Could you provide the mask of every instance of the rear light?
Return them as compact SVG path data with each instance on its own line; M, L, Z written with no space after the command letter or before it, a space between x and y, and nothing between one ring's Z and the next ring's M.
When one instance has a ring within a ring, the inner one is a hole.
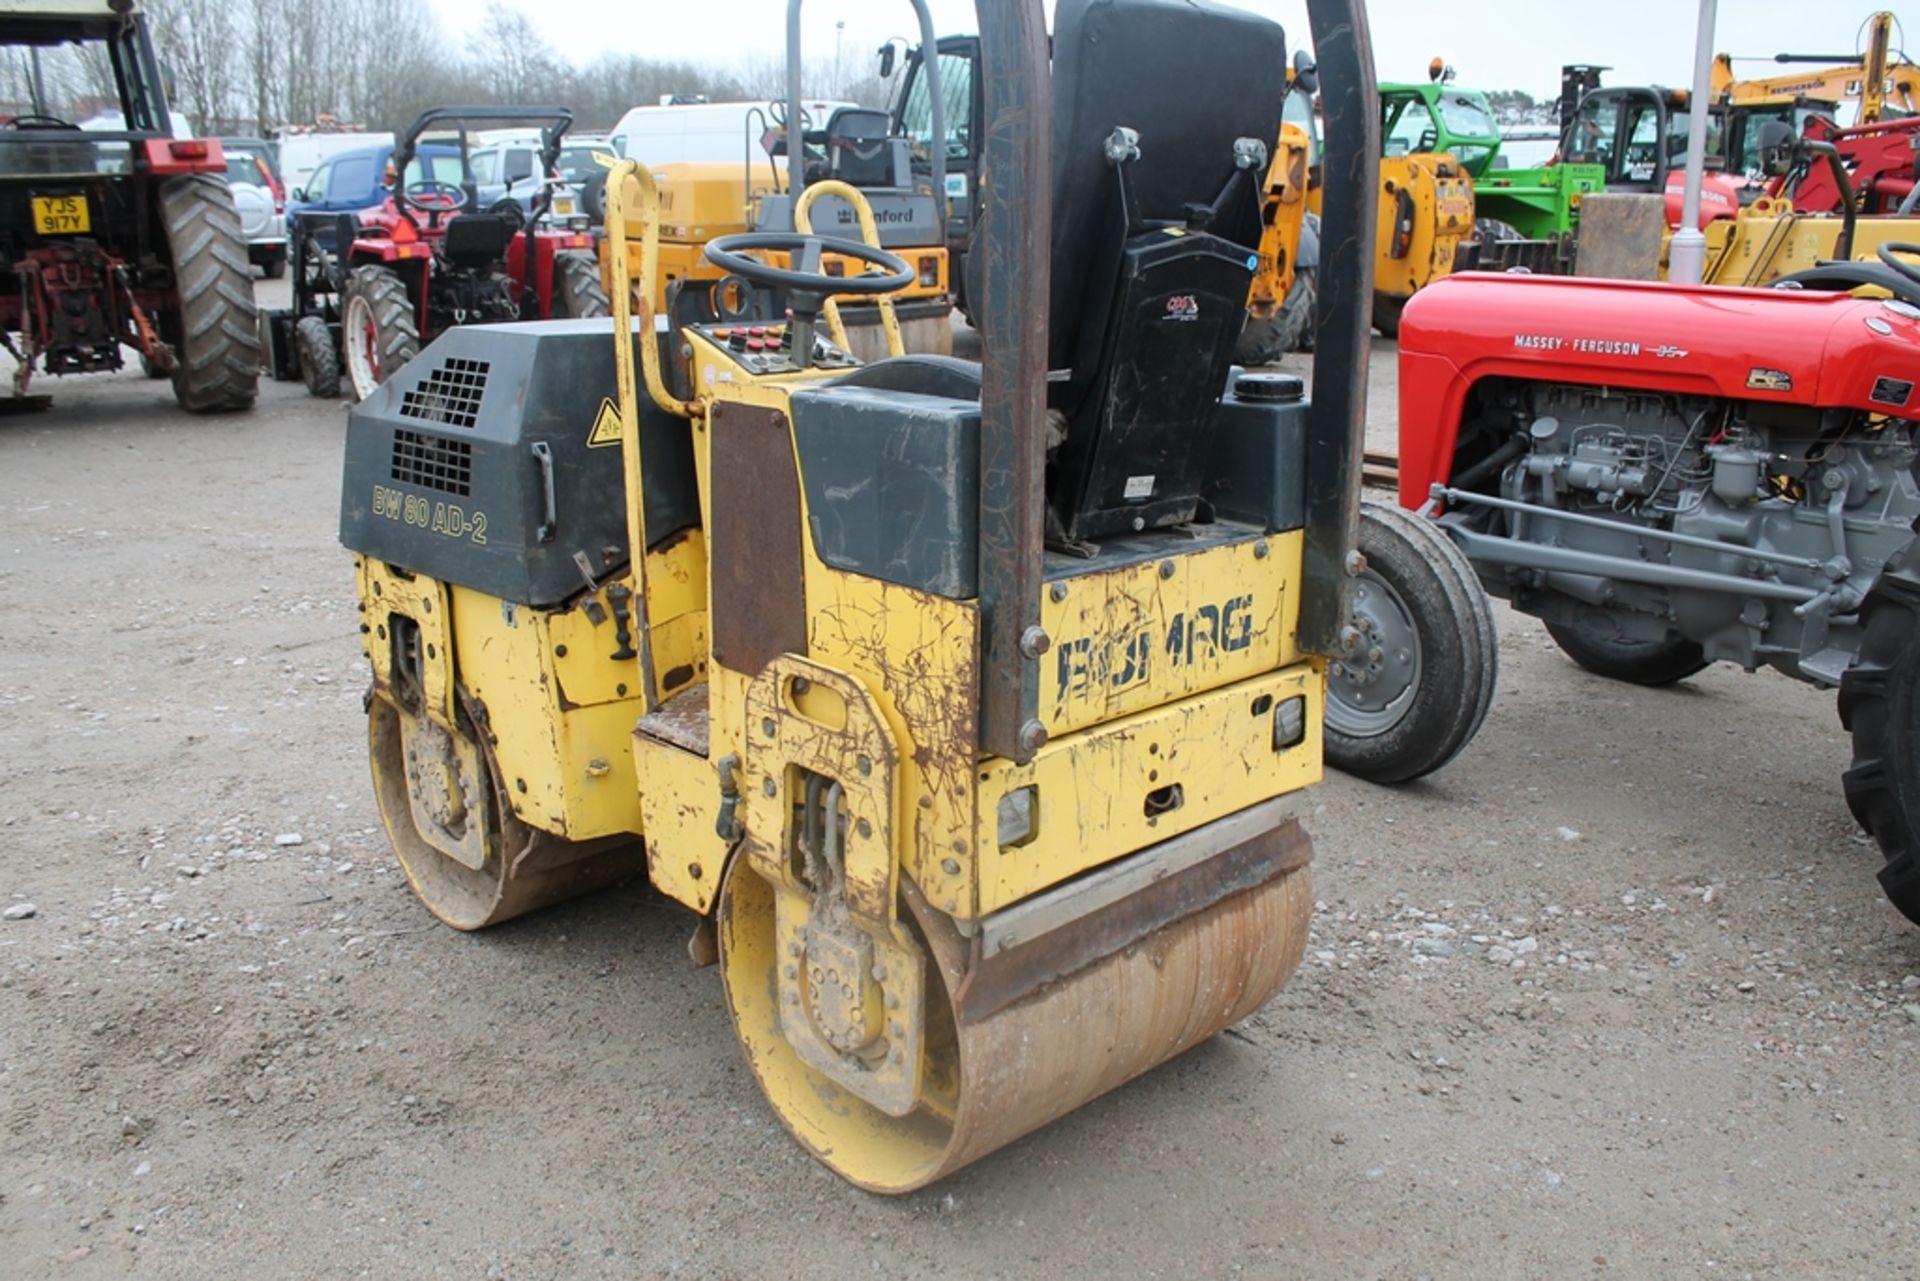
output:
M177 140L169 143L169 152L175 160L201 160L210 157L209 144L203 140Z
M1038 812L1037 785L1029 785L1003 795L996 808L996 832L998 843L1004 847L1016 847L1029 844L1036 836Z
M1274 712L1273 746L1276 751L1285 750L1298 745L1304 741L1306 736L1306 707L1304 696L1296 696L1280 702Z
M823 266L823 274L832 277L844 277L846 273L846 266L844 262L839 260L827 261Z
M918 261L919 272L918 277L921 286L930 288L937 285L939 276L939 263L937 257L931 256L922 256Z

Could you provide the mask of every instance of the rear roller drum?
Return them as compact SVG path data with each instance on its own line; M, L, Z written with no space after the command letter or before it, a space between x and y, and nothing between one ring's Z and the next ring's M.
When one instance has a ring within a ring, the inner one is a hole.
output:
M476 744L462 715L460 735L451 734L425 716L402 710L377 692L369 708L370 759L377 802L390 842L412 890L438 919L459 930L475 930L612 884L644 870L644 849L636 839L573 843L523 824L498 798L502 795L491 753Z
M904 880L902 914L920 961L922 1065L912 1103L893 1116L804 1062L783 1025L783 1015L809 1023L796 1036L829 1022L819 996L780 998L787 966L815 966L810 953L780 943L776 890L741 856L729 868L718 907L723 980L737 1035L770 1104L794 1138L838 1174L871 1192L900 1193L927 1185L1138 1076L1254 1013L1286 982L1302 956L1313 906L1309 871L1302 865L1191 915L975 1021L955 1016L967 976L968 942ZM814 975L832 1013L846 1010L844 988L819 982Z
M1328 764L1374 783L1395 784L1415 780L1445 765L1474 737L1485 717L1498 678L1497 636L1490 605L1465 555L1431 521L1391 504L1367 500L1362 503L1359 548L1368 566L1353 587L1353 611L1346 637L1352 646L1329 669L1325 722L1325 753Z

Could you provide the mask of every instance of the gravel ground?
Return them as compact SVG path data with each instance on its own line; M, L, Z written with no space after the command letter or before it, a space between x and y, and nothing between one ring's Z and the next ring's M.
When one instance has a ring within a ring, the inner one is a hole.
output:
M1837 783L1848 753L1828 695L1770 676L1715 670L1665 693L1609 685L1570 667L1531 621L1502 611L1502 688L1478 742L1434 780L1395 792L1332 776L1312 794L1319 907L1307 964L1275 1003L1244 1025L927 1192L890 1201L850 1191L786 1139L738 1059L714 971L688 967L685 915L636 884L471 938L430 924L387 856L367 784L351 572L334 534L343 409L268 383L254 415L193 420L175 411L165 386L129 375L60 382L50 414L0 420L0 761L0 1155L0 1273L8 1277L511 1277L964 1275L1420 1277L1915 1277L1920 1213L1920 935L1883 902ZM1391 444L1391 349L1376 358L1375 444Z

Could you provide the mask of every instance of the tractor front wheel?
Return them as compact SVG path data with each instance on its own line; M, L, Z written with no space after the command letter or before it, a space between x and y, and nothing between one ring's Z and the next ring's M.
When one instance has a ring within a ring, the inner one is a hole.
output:
M390 269L377 265L363 265L350 272L343 292L341 341L346 372L355 402L366 400L388 377L419 353L421 342L412 299L404 281Z
M1697 673L1709 665L1701 646L1674 633L1656 642L1623 638L1601 610L1584 610L1573 624L1546 622L1546 628L1557 645L1580 667L1597 675L1627 683L1656 688L1672 685Z
M612 316L610 300L602 284L598 264L592 254L575 251L555 254L553 276L553 305L550 312L556 317L577 318L596 318Z
M254 404L262 361L248 247L230 191L221 179L202 173L171 178L161 185L158 202L178 294L176 365L171 374L175 396L182 409L197 413L246 409Z
M1329 765L1373 782L1392 785L1420 778L1450 761L1478 733L1497 683L1497 635L1490 605L1465 554L1429 520L1391 504L1367 500L1362 503L1359 546L1367 566L1354 586L1348 637L1355 643L1329 670L1325 714L1325 755Z
M1400 327L1401 317L1408 299L1376 292L1373 299L1372 316L1373 328L1385 337L1397 339Z
M1887 860L1878 877L1889 900L1912 921L1920 925L1920 749L1920 630L1920 558L1912 544L1889 563L1862 607L1862 641L1858 659L1841 681L1839 717L1852 736L1854 759L1844 778L1845 795L1855 817L1876 842Z
M311 396L322 398L336 398L340 395L341 372L336 341L327 323L318 316L309 315L300 318L294 329L294 344L301 376Z

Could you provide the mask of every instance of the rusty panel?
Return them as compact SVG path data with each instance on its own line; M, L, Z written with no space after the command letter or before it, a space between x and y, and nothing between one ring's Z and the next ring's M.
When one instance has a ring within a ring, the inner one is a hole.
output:
M713 661L750 676L782 653L806 654L806 616L799 485L788 420L781 411L730 402L716 403L711 414L711 597L710 608Z
M1356 546L1371 339L1370 310L1375 266L1374 239L1379 191L1380 111L1365 6L1356 0L1308 0L1307 12L1321 79L1324 129L1320 280L1341 283L1318 292L1315 315L1314 397L1308 411L1305 485L1306 521L1299 645L1308 652L1337 657L1339 635L1348 620L1350 585L1346 556Z
M1045 985L1127 947L1171 923L1191 918L1222 902L1248 892L1311 862L1311 844L1296 818L1193 867L1163 879L1121 901L993 957L974 956L967 976L955 996L962 1023L980 1021Z
M973 301L983 343L983 385L980 445L979 599L987 623L982 669L982 746L987 752L1019 760L1029 760L1045 736L1037 717L1040 673L1037 659L1022 651L1021 640L1039 621L1042 561L1047 315L1050 294L1051 162L1051 85L1048 73L1048 38L1040 8L1023 0L997 0L979 5L985 134L979 176L980 223L972 252L978 259L979 297Z

